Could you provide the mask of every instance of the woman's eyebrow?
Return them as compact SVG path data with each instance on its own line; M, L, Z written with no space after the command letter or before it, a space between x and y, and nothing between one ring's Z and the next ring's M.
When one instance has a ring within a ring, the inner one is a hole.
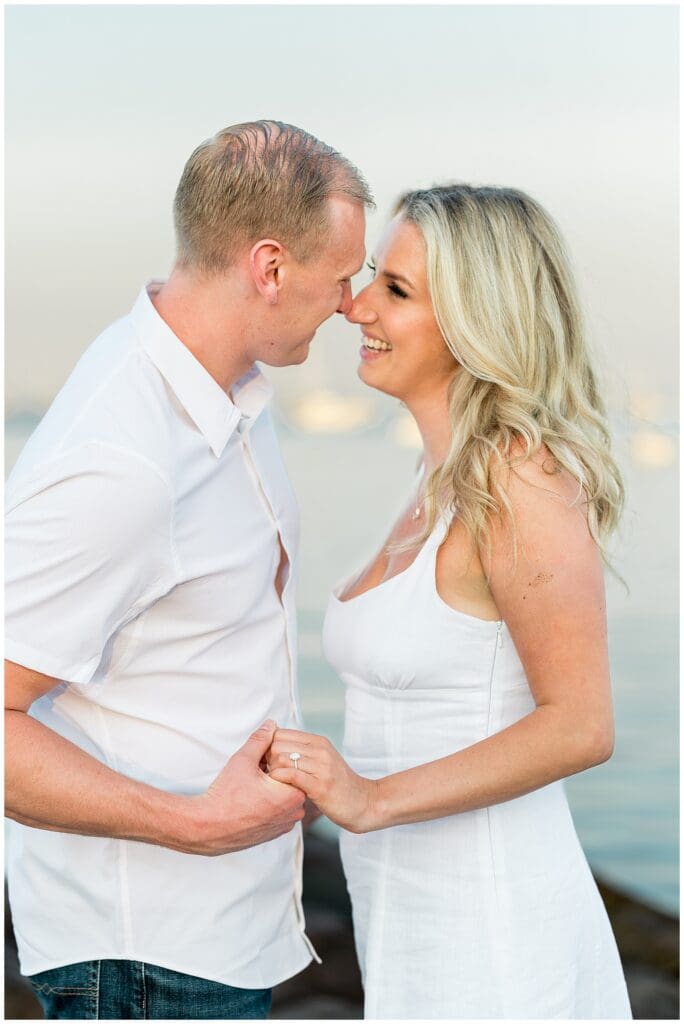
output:
M382 275L402 282L414 290L415 287L411 281L402 275L387 269L382 271Z
M408 279L402 275L386 269L382 271L382 275L393 279L401 281L411 288L415 290L414 284ZM374 267L376 263L375 255L369 255L369 261Z

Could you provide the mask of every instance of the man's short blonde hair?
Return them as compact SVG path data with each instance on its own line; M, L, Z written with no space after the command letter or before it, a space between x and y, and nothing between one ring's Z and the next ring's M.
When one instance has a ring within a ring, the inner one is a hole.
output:
M332 195L344 196L363 206L375 205L368 186L356 167L338 152L300 128L275 121L263 120L227 127L196 148L185 165L174 199L174 217L179 262L210 274L222 272L231 264L239 248L265 238L272 238L282 243L302 262L316 255L327 239L328 218L327 201Z

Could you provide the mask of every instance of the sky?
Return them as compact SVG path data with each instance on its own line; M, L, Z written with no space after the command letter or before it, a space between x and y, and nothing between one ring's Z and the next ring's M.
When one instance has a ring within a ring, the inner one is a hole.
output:
M339 149L362 169L376 194L379 209L369 218L368 247L370 251L400 190L450 180L515 186L527 190L553 214L568 242L610 402L619 412L631 402L640 414L664 422L675 418L677 320L677 8L670 6L477 6L57 5L6 7L6 412L47 406L85 346L111 321L129 310L144 280L167 273L173 261L172 198L183 165L195 145L227 124L268 116L300 125ZM279 371L274 382L283 404L298 401L315 387L355 393L357 330L336 317L321 329L306 366Z

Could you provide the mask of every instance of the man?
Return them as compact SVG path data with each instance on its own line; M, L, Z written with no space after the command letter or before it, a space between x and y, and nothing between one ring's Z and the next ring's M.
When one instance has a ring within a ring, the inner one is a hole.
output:
M267 410L271 390L254 363L281 366L303 362L319 324L351 305L350 279L364 263L364 207L373 204L363 177L343 156L296 127L264 121L230 127L196 149L184 169L174 202L178 257L168 282L143 289L131 313L106 330L88 349L26 446L8 483L6 627L6 809L13 822L8 864L11 906L23 972L30 977L48 1015L66 1018L259 1018L268 1014L271 987L303 969L315 953L305 935L301 903L302 792L269 779L259 768L275 724L297 726L294 589L298 518Z

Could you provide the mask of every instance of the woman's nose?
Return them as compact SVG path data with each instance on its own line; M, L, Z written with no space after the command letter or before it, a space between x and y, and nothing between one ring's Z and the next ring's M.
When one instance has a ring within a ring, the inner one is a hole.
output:
M361 290L351 302L349 307L345 312L346 319L351 323L364 324L371 324L377 319L377 315L369 306L367 293L370 286Z

